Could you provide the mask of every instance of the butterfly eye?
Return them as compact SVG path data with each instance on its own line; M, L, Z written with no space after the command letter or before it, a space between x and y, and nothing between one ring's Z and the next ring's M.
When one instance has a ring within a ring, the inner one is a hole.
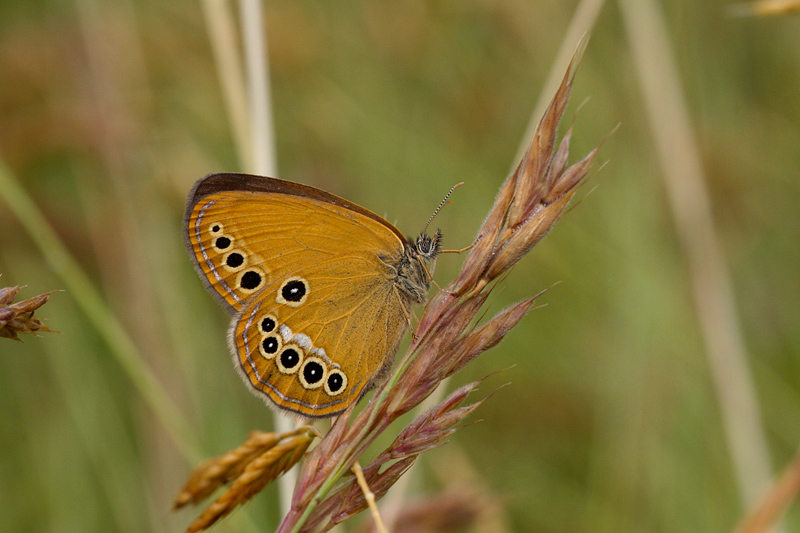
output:
M320 359L316 357L309 357L303 364L299 374L301 385L307 389L317 389L323 385L326 371L325 363Z
M342 393L347 388L347 379L344 373L337 369L330 370L330 372L325 382L324 388L326 393L331 396L335 396Z
M419 252L424 255L428 253L430 249L430 245L431 243L427 236L421 236L417 238L416 246Z
M442 236L441 231L437 229L436 233L431 237L423 233L418 236L415 244L417 252L421 255L431 258L436 256L439 252Z
M285 280L277 294L276 301L279 303L295 307L299 306L304 303L310 291L309 286L306 280L300 277L293 277Z
M277 365L280 372L287 374L291 374L297 371L302 363L303 357L302 350L295 345L287 345L282 349L277 358Z

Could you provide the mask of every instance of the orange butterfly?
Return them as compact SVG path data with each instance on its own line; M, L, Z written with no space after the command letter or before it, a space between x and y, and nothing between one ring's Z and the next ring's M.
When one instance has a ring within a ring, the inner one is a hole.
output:
M411 304L425 303L442 237L438 230L432 237L423 233L413 242L385 219L351 202L312 187L271 178L242 174L212 174L198 181L189 196L184 221L184 237L195 267L208 290L234 315L228 335L236 367L254 391L265 396L280 409L306 417L327 417L336 415L386 379L399 343L409 324Z

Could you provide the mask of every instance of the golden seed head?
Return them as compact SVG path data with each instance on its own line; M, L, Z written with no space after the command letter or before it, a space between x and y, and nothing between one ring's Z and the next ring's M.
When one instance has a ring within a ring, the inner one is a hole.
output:
M188 528L186 532L198 532L206 529L239 506L247 502L270 482L276 479L290 469L303 458L308 448L318 434L313 428L300 427L290 432L279 434L253 431L241 446L220 456L204 462L193 471L188 480L175 499L172 509L177 509L190 503L196 504L224 485L230 484L225 492L202 513Z

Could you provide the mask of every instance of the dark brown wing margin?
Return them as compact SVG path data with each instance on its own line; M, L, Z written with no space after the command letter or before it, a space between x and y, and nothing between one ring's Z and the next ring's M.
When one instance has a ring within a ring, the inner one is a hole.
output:
M196 183L189 195L184 220L187 221L194 206L201 198L214 193L228 191L256 191L286 194L309 198L341 207L358 213L374 220L385 226L398 236L402 243L406 243L407 239L395 226L376 214L356 204L334 195L312 187L279 179L240 173L220 173L207 175Z

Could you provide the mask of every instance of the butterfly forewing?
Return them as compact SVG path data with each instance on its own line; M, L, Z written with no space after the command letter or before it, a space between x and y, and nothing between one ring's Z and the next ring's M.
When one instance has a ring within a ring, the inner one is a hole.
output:
M326 200L325 196L314 198L291 189L286 192L265 191L217 190L202 196L195 195L187 211L186 226L187 243L206 287L236 314L231 328L231 341L241 373L254 389L268 396L278 406L306 416L331 416L358 399L365 387L394 351L406 329L408 312L394 285L395 269L404 252L404 244L391 225L360 207L356 212L344 200L341 206ZM260 177L277 190L282 182Z

